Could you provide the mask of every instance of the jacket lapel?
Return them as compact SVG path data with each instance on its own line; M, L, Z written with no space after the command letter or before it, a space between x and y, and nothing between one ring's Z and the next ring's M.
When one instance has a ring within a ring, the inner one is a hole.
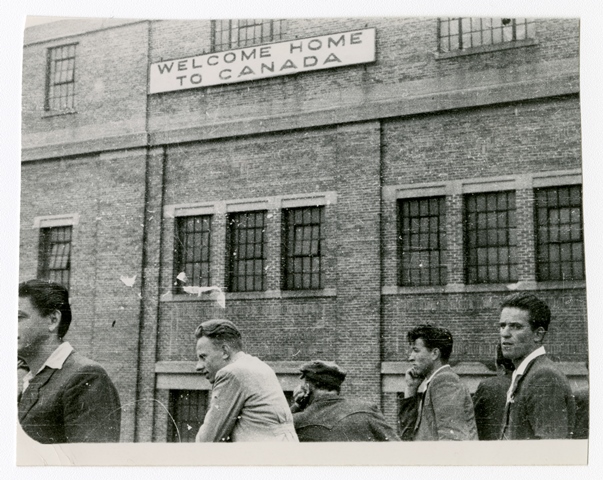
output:
M39 391L50 379L57 370L49 367L45 367L44 370L36 375L30 382L28 387L21 395L18 406L19 408L19 419L23 420L31 409L37 402L39 398Z

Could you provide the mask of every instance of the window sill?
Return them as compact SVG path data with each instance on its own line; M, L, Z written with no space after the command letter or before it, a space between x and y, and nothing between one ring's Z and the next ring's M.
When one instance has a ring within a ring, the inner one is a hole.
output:
M76 114L78 110L72 109L68 110L56 111L44 111L42 114L42 118L52 117L68 115Z
M434 294L469 293L492 292L503 292L528 291L580 289L586 288L586 283L583 279L578 281L561 281L539 282L521 282L510 284L451 284L439 286L419 286L415 287L393 286L384 286L382 289L382 295Z
M225 292L226 301L233 300L246 300L269 299L304 298L336 297L336 288L324 288L326 289L308 290L274 290L247 292ZM170 292L165 294L160 297L161 302L204 302L214 301L215 297L205 294L200 296L192 294L180 293L174 294Z
M535 39L525 39L520 41L501 43L499 44L476 47L464 50L457 50L441 53L436 53L434 57L438 60L485 53L514 49L538 45L538 41Z

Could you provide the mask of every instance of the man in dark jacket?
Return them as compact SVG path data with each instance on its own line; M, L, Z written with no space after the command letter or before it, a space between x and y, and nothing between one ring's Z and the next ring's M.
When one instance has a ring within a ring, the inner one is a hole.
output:
M20 376L20 390L18 396L18 416L23 430L35 441L47 444L93 442L118 442L120 437L120 402L117 390L102 366L76 352L68 342L62 341L71 323L71 312L67 290L59 284L37 280L32 280L19 285L18 342L19 370L26 373Z
M294 403L291 408L296 431L300 442L341 442L354 441L361 442L384 441L398 441L399 439L395 432L388 424L376 405L361 400L344 398L340 394L340 387L346 376L339 366L334 363L317 360L303 365L300 369L303 382L296 390L294 397Z
M479 440L499 440L505 409L506 398L507 392L511 384L511 378L514 366L511 360L504 358L501 348L500 343L496 346L496 356L495 360L496 372L496 376L484 380L479 384L473 397L475 418Z
M507 394L503 428L500 439L518 440L529 439L558 439L571 438L575 420L575 403L569 383L565 376L546 355L542 342L548 330L551 317L550 309L544 302L533 295L525 293L518 293L506 298L502 303L499 326L502 351L505 358L512 360L515 366L510 387Z

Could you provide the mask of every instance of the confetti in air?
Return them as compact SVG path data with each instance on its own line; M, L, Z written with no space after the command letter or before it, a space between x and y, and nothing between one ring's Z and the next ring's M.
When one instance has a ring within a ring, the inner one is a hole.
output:
M121 276L120 279L126 286L131 287L134 285L136 279L136 275L132 276L134 277Z
M187 281L186 273L184 272L180 272L176 278L176 279L186 283Z

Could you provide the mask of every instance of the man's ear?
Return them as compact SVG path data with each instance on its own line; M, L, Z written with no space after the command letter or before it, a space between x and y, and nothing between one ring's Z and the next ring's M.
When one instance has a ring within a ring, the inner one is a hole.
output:
M535 344L536 343L542 343L545 336L547 332L543 327L538 327L537 329L533 331Z
M53 332L57 331L61 318L61 313L59 310L55 310L46 317L49 319L49 332Z
M228 344L224 343L221 345L222 355L223 359L227 359L230 358L232 352L230 347Z
M432 357L435 360L433 361L440 359L441 357L441 352L439 348L438 347L434 347L431 351Z

